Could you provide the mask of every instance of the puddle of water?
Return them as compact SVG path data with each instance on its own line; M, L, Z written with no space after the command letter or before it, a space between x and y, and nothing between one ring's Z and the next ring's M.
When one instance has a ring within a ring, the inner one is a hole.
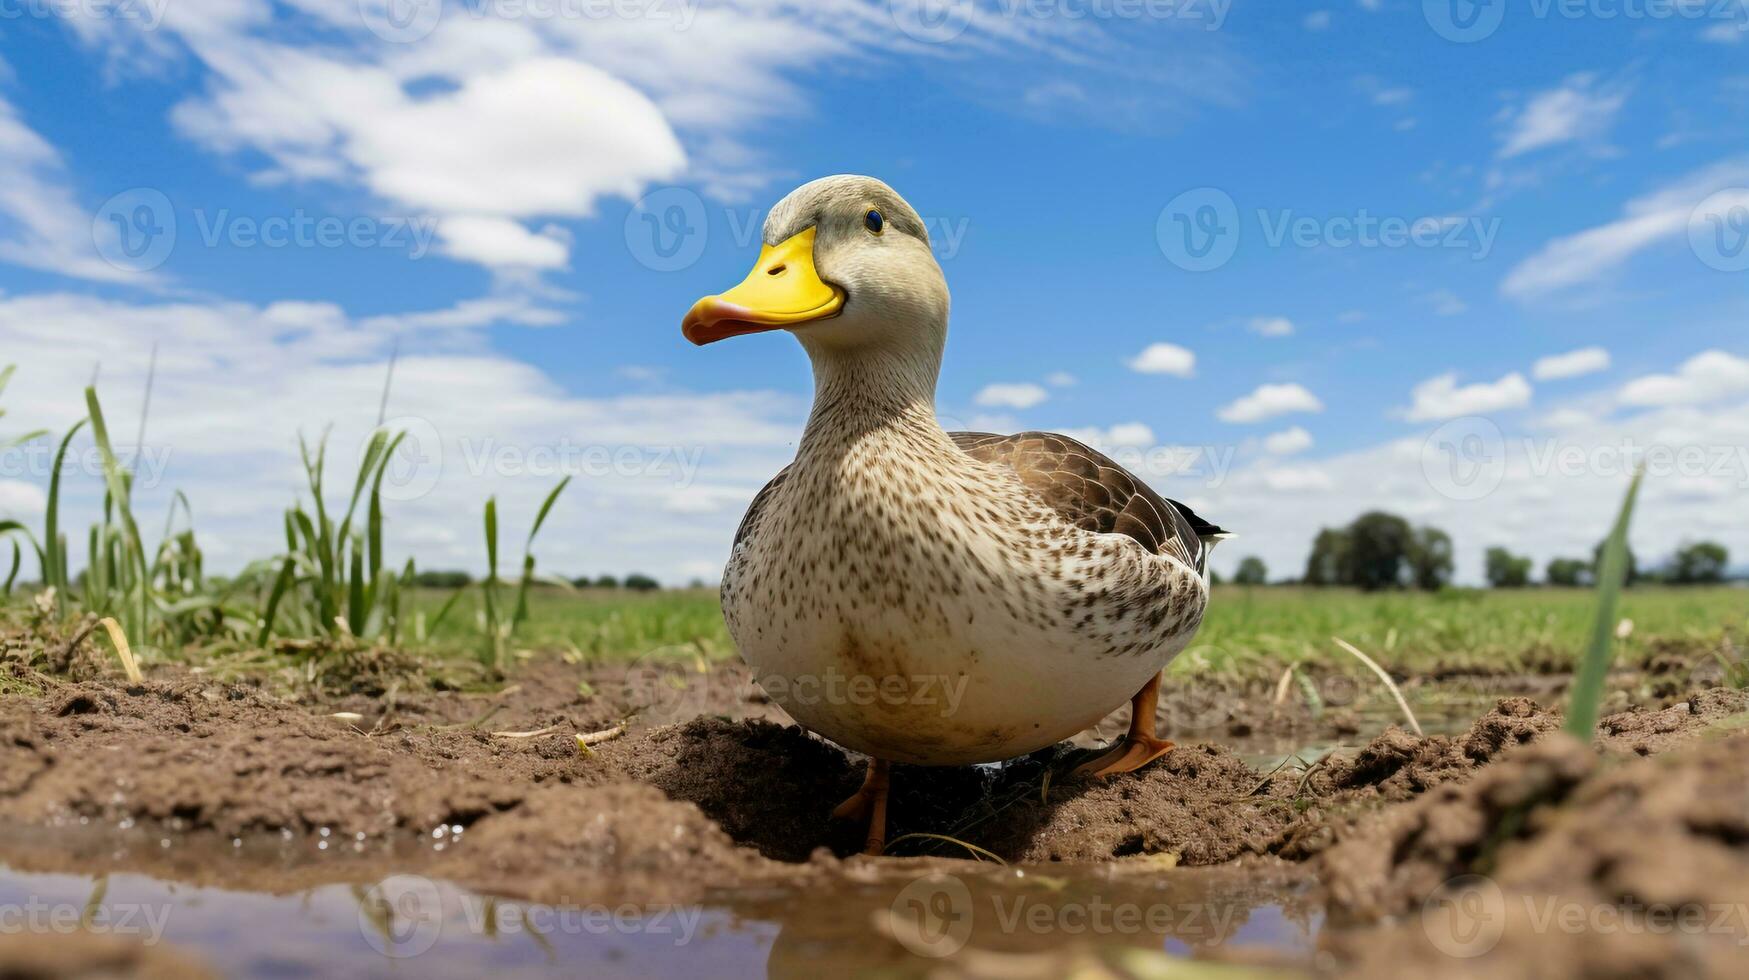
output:
M0 869L0 936L25 932L66 935L71 943L83 932L112 934L171 948L226 976L277 977L319 975L374 977L582 975L592 977L781 977L871 973L913 976L965 957L1013 965L1070 949L1186 956L1220 947L1244 947L1295 962L1309 962L1323 917L1307 877L1289 870L1182 869L1120 872L1054 867L1011 869L937 864L892 868L865 866L849 873L857 879L824 889L780 889L726 895L702 906L546 906L497 899L413 875L396 875L365 885L325 884L283 894L188 885L132 872L93 876Z

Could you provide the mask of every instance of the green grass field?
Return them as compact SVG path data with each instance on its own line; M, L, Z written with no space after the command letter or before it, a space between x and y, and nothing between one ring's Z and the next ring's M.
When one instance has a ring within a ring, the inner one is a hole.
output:
M1302 660L1344 660L1330 639L1339 635L1389 665L1409 671L1438 666L1557 669L1572 664L1588 638L1598 596L1589 589L1451 590L1437 594L1413 592L1370 594L1337 589L1217 587L1200 635L1186 656L1192 663L1215 668L1264 669ZM591 660L608 661L666 651L676 656L717 658L734 654L712 589L635 593L613 590L538 590L531 596L530 617L518 637L521 649L568 651ZM1681 588L1646 586L1625 591L1619 615L1635 624L1619 655L1631 664L1672 645L1691 650L1723 649L1727 639L1740 649L1749 633L1749 589L1729 587ZM432 639L439 646L469 643L477 628L456 615ZM422 612L438 607L443 596L423 593L415 602Z

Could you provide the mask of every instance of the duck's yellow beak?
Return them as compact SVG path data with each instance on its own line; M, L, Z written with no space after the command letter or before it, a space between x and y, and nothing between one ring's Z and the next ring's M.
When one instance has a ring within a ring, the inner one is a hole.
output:
M755 268L742 283L725 293L704 297L694 304L683 321L683 335L694 344L703 345L731 337L788 327L837 315L845 303L844 291L821 280L814 265L815 228L811 227L777 245L764 245Z

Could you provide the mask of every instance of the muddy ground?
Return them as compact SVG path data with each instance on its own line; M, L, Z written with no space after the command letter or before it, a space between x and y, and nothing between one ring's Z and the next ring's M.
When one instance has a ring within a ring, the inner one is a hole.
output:
M21 872L129 870L190 884L278 893L408 871L513 899L559 903L695 903L756 890L833 889L884 871L852 853L860 835L828 815L858 785L861 761L791 725L736 665L593 667L538 659L493 695L383 687L350 694L278 696L261 687L213 682L190 670L163 668L146 680L33 678L41 694L0 697L1 863ZM1538 976L1741 976L1749 920L1734 932L1615 930L1607 943L1552 928L1528 896L1555 896L1579 909L1721 909L1749 902L1749 734L1737 734L1749 697L1721 687L1682 691L1658 676L1626 679L1593 747L1559 734L1560 678L1422 679L1408 687L1429 715L1466 715L1469 723L1423 737L1386 724L1383 703L1348 681L1320 678L1319 711L1287 686L1182 679L1165 698L1160 723L1181 747L1141 774L1076 784L1067 775L1102 732L1122 730L1121 713L1081 739L996 769L894 769L889 869L967 868L975 849L1011 863L1162 875L1167 867L1232 866L1242 875L1316 878L1330 919L1319 956L1279 964L1325 972L1399 973L1411 962L1438 976L1478 969ZM80 946L90 975L181 974L176 951ZM1494 943L1472 957L1442 948L1427 925L1479 909L1504 923ZM0 975L52 975L81 964L55 961L52 945L7 938L0 947ZM975 948L951 962L976 973ZM1540 697L1493 695L1515 685ZM578 733L601 738L583 752ZM229 844L237 859L212 861Z

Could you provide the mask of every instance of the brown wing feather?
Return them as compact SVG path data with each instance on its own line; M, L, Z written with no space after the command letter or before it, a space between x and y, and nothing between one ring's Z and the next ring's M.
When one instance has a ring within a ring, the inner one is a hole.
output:
M1200 571L1205 549L1197 527L1182 506L1165 499L1108 457L1074 439L1053 433L1025 432L1009 436L972 432L949 433L960 449L979 461L1009 466L1023 482L1068 521L1088 531L1129 535L1153 553L1171 555Z
M1026 432L1008 436L976 432L948 433L962 452L983 462L1008 466L1022 482L1068 521L1090 532L1123 534L1132 537L1154 554L1170 554L1201 572L1208 551L1202 536L1222 532L1190 512L1184 505L1165 499L1110 458L1074 439L1053 433ZM754 497L733 539L737 546L755 529L768 501L787 479L789 467L784 468Z

